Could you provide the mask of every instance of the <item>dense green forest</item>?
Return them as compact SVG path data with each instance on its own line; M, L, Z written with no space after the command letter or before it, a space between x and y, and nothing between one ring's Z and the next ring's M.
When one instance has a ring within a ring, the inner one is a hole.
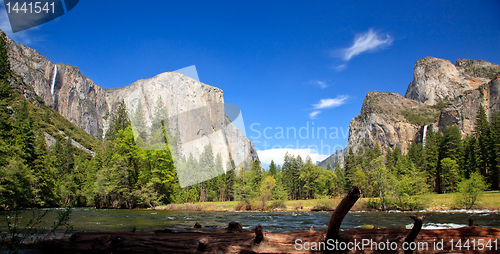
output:
M206 146L199 159L177 155L178 145L178 135L169 133L168 116L161 100L156 107L150 132L146 131L141 105L135 112L128 112L123 101L111 115L110 126L103 140L97 140L67 121L55 111L39 102L35 103L24 98L14 84L23 84L19 77L10 70L4 33L0 45L0 210L33 207L92 206L99 208L118 208L155 207L162 204L213 201L227 201L238 200L248 205L265 207L267 202L279 206L285 200L294 200L330 197L344 193L353 185L359 186L366 197L377 197L374 207L416 210L421 204L418 195L430 192L443 193L456 191L462 188L461 184L471 178L476 182L484 181L490 189L499 190L500 138L500 114L494 111L490 122L483 107L479 110L473 135L462 139L458 127L449 125L441 132L429 129L425 144L412 143L407 151L402 151L397 147L383 152L378 145L372 146L368 145L356 154L349 150L344 160L344 165L328 165L326 170L312 163L310 159L286 154L282 166L272 163L265 171L257 160L237 170L232 162L225 166L227 172L221 174L223 166L220 154L214 154L210 145ZM211 172L218 176L206 181L184 188L180 187L179 180L196 175L177 175L173 160L179 160L178 166L188 170L182 172ZM96 152L94 156L72 145L70 137ZM57 140L54 145L47 147L44 132L53 135ZM157 147L153 149L143 149L149 145ZM147 140L162 141L145 144Z

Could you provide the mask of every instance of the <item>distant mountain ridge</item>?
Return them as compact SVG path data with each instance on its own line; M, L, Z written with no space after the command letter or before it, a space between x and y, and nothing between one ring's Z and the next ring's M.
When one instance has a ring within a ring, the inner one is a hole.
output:
M500 110L500 65L481 60L457 59L455 66L447 60L430 57L419 59L415 64L413 81L409 85L404 97L396 93L376 92L369 92L363 102L360 114L351 120L347 147L342 151L338 151L319 164L326 169L326 163L340 160L339 154L343 156L351 149L355 152L362 152L363 147L372 147L376 142L384 152L388 148L393 149L398 146L405 153L411 142L422 142L422 138L424 126L429 125L435 130L442 130L449 124L457 125L463 137L472 133L475 119L480 105L484 106L489 117L493 110Z
M160 97L164 102L171 120L170 125L172 131L176 130L180 132L181 139L204 141L194 144L194 157L202 153L204 145L211 143L216 154L220 152L225 166L230 158L248 161L258 160L257 152L251 141L246 138L237 128L232 126L228 117L222 112L207 111L205 115L200 115L200 119L205 119L205 124L201 126L195 126L183 118L176 117L180 113L213 104L224 104L223 92L221 89L205 84L181 74L169 72L163 73L154 77L137 81L130 85L115 89L103 89L81 73L76 66L65 64L54 64L34 49L25 46L8 39L10 63L13 71L19 75L28 84L33 87L35 94L39 96L45 104L59 112L64 117L96 138L101 138L108 128L110 121L109 115L114 111L119 103L123 100L128 108L133 108L140 100L146 112L146 122L150 123L155 106ZM224 132L218 132L221 126L229 126Z

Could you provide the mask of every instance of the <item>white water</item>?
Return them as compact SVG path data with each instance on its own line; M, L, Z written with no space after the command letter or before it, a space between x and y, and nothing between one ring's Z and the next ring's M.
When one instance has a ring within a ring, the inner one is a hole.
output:
M423 223L422 229L449 229L465 227L468 226L464 224L448 223L425 223L424 225ZM407 230L408 229L411 229L413 226L413 224L409 224L405 226Z
M54 92L55 84L57 73L57 65L54 65L54 72L52 84L51 88L51 92L53 99L54 97Z
M423 135L422 142L423 146L425 146L425 142L427 129L428 125L425 125L423 131Z

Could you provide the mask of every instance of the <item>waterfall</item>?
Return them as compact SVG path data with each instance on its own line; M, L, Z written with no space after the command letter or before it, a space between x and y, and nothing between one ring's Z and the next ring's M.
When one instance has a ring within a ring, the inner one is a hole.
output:
M57 65L54 65L54 73L52 82L51 91L51 93L54 101L54 91L56 79L57 73Z
M425 125L423 130L423 134L422 143L424 147L425 145L425 141L427 129L428 125Z

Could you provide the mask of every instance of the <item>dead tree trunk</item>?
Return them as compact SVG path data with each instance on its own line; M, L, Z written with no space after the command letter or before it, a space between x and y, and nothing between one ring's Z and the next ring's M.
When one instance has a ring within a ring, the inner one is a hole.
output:
M410 216L414 221L414 225L410 232L405 239L405 242L409 243L414 242L414 241L418 235L422 227L424 216L418 218L416 214Z
M326 236L326 240L331 239L338 239L340 227L343 219L348 212L356 202L359 198L361 196L361 192L357 186L353 186L350 190L344 197L335 209L331 217L329 222Z

